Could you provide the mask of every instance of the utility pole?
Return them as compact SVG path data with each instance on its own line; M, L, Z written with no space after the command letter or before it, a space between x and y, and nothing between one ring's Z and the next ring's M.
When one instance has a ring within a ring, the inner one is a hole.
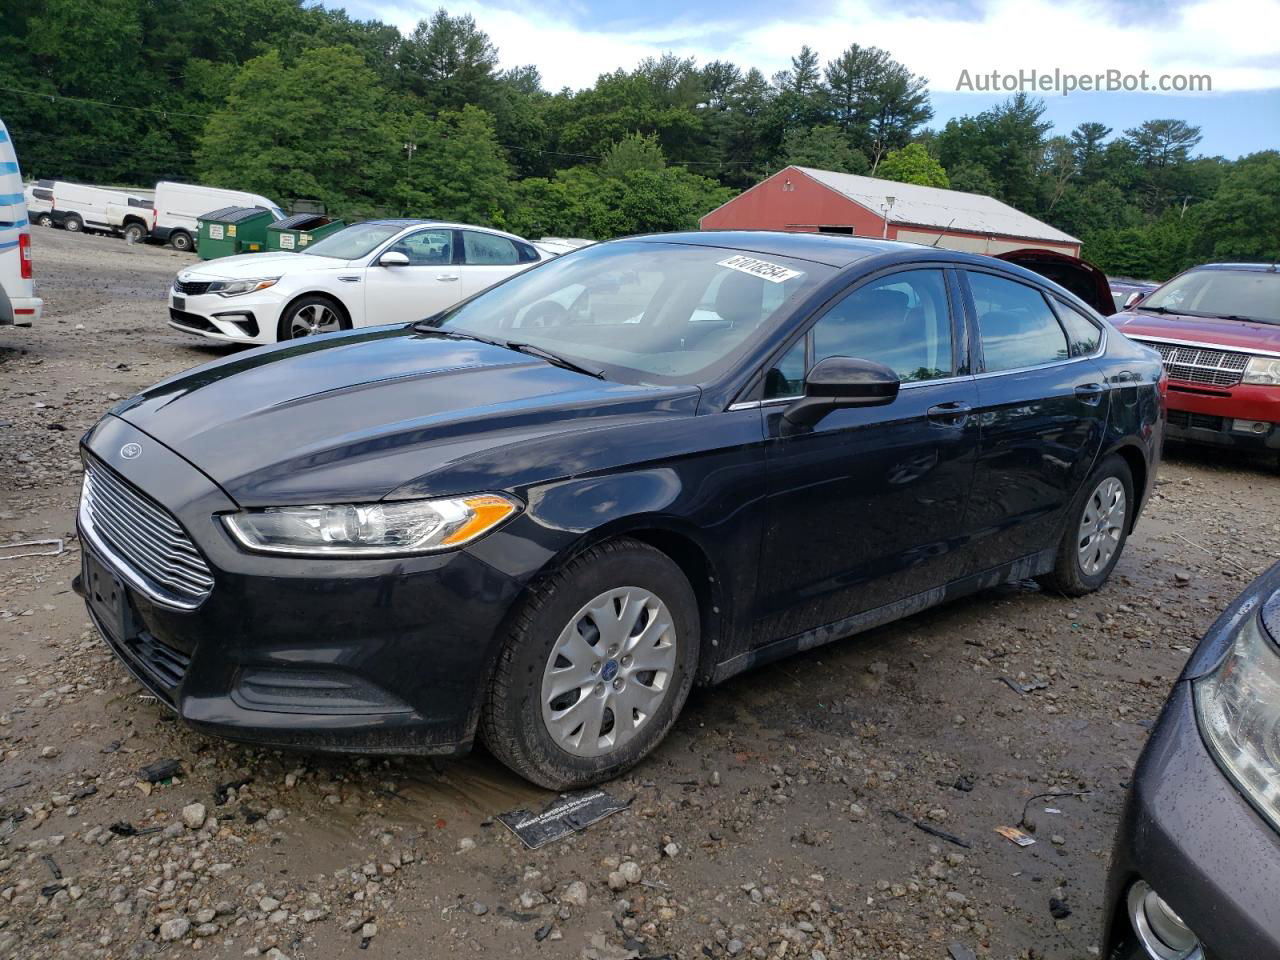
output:
M416 143L408 142L404 142L403 147L407 155L407 160L411 162L413 155L419 147Z
M886 196L881 208L883 213L883 221L882 238L887 240L887 234L889 222L889 216L896 199L894 196Z

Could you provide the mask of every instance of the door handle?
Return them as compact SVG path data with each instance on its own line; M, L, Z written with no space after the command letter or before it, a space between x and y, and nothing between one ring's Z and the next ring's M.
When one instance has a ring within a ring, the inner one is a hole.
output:
M1097 405L1106 391L1106 387L1098 383L1088 383L1077 385L1074 390L1076 397L1086 404L1093 405Z
M927 410L927 418L934 423L950 426L963 426L973 408L967 403L956 401L934 405Z
M456 281L459 279L459 275L437 275L436 280L440 282L445 282Z

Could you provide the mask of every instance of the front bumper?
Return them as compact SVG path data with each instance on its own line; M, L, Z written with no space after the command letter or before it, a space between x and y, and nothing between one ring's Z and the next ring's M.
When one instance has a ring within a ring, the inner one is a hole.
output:
M505 615L519 593L519 583L464 551L409 558L345 560L280 557L248 553L236 545L216 515L237 508L214 483L189 464L122 420L107 416L84 440L95 457L172 513L199 548L213 574L215 587L194 610L178 609L131 583L109 551L98 549L92 531L80 525L85 559L78 592L104 588L102 570L123 595L119 617L106 617L90 602L89 613L113 651L145 686L190 725L207 733L271 746L361 753L452 754L469 749ZM118 456L122 445L138 442L145 452L130 461Z
M1274 892L1280 888L1280 835L1263 820L1218 767L1201 738L1195 718L1190 681L1179 680L1136 767L1112 857L1105 904L1110 912L1104 958L1132 935L1124 901L1129 887L1137 879L1145 879L1202 941L1207 959L1280 957L1280 904Z
M267 291L235 297L222 297L216 294L206 294L190 296L177 293L171 289L169 293L169 326L184 332L194 334L216 341L251 344L268 344L276 342L279 319L285 303L284 298Z
M1171 383L1167 395L1169 421L1166 435L1171 439L1220 446L1259 450L1280 450L1280 386L1242 385L1220 390ZM1266 428L1259 431L1254 424L1264 424Z

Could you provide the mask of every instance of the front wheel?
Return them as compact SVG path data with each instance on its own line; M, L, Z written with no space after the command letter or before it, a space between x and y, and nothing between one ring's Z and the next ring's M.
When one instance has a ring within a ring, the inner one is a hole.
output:
M676 719L691 689L697 664L700 631L696 596L681 569L662 552L635 540L621 539L604 543L577 556L531 592L513 620L492 678L482 718L482 735L490 751L507 766L534 783L556 790L582 787L618 776L638 763L660 743Z
M1080 596L1097 590L1107 580L1119 559L1126 542L1135 505L1132 472L1123 458L1114 454L1105 459L1084 484L1072 505L1063 537L1059 545L1053 571L1037 579L1043 588L1071 596Z
M350 326L341 308L332 300L325 296L313 295L300 298L289 306L280 320L277 335L279 341L291 340L348 329Z

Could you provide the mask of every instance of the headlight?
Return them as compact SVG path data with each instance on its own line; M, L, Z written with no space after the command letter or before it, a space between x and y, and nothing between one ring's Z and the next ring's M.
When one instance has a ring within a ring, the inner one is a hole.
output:
M364 504L317 505L269 508L226 515L223 519L234 536L250 550L287 554L348 556L400 555L424 553L462 546L488 532L517 511L518 504L500 495L486 494L459 498Z
M215 281L209 285L207 292L216 293L224 297L236 296L268 288L276 284L280 278L276 277L227 281Z
M1246 384L1271 385L1280 385L1280 358L1254 356L1249 359L1241 381Z
M1203 735L1224 768L1239 788L1276 827L1280 830L1280 651L1266 634L1255 610L1247 617L1223 663L1212 673L1196 681L1194 689L1197 714Z

